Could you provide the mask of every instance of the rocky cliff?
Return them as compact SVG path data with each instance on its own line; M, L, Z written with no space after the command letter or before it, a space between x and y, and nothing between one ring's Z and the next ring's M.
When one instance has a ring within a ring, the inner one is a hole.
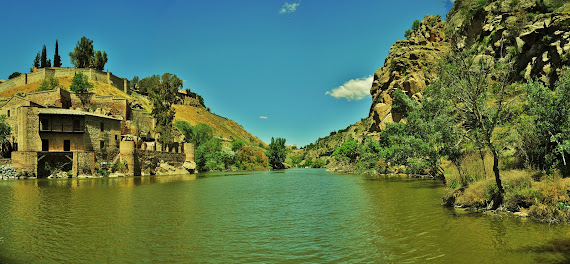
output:
M368 131L373 132L382 130L387 122L398 122L403 114L392 111L392 92L396 89L400 89L415 100L421 100L424 88L437 79L437 67L440 59L449 55L452 50L470 50L475 53L499 58L508 53L514 54L515 81L524 81L536 78L551 87L557 79L563 66L570 65L570 2L559 0L456 0L445 22L438 16L426 16L420 23L419 27L411 32L407 39L398 41L392 46L383 66L375 72L373 84L370 93L374 99L368 116L372 121Z

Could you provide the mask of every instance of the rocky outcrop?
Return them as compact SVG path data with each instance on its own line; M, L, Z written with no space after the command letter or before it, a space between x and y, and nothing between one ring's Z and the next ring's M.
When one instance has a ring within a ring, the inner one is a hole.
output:
M374 80L370 92L372 96L373 100L369 115L372 121L369 131L372 132L384 129L385 123L399 121L401 117L401 113L396 113L392 111L392 100L391 93L396 89L400 89L410 96L418 100L422 98L422 90L433 81L437 61L445 55L449 50L449 44L445 42L444 23L439 16L426 16L420 23L419 28L412 31L410 35L407 39L398 41L392 46L383 66L376 71L374 75Z
M427 16L422 20L418 29L414 30L406 40L399 40L392 46L383 66L375 72L371 93L373 100L369 115L373 121L369 129L370 132L382 131L386 123L399 121L404 113L392 112L392 100L391 93L396 89L400 89L415 100L420 100L425 87L437 79L437 62L452 50L470 50L480 55L498 58L504 57L510 54L514 60L513 81L525 82L534 78L552 87L558 78L563 67L570 65L570 6L570 2L560 6L550 6L534 0L489 0L485 1L469 0L456 0L453 8L447 15L447 23L438 16Z

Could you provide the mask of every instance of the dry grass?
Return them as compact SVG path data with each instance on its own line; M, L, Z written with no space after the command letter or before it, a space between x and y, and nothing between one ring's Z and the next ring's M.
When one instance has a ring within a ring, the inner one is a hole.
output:
M528 170L507 170L500 172L502 181L505 191L503 205L504 210L526 212L532 217L539 221L550 222L570 221L570 178L562 178L557 175L552 176L540 175L543 177L536 177L541 172ZM461 178L454 165L448 162L444 163L445 173L448 187L448 191L443 198L446 203L468 207L479 208L488 208L494 194L498 191L492 171L492 160L489 154L485 156L485 166L487 170L487 177L481 172L476 171L482 171L483 166L479 155L468 154L462 163L465 174ZM532 180L537 178L543 180L539 181Z
M266 146L260 139L246 131L243 127L232 120L210 113L204 108L185 105L175 105L174 107L176 111L175 120L185 121L192 125L196 125L200 123L208 125L215 129L215 135L228 139L243 140L251 143L256 146L261 143Z

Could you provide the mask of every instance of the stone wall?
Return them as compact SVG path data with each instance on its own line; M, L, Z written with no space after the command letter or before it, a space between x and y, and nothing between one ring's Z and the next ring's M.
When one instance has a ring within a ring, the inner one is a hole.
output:
M105 72L94 69L84 68L65 68L53 67L51 68L43 68L31 73L25 73L17 77L0 84L0 91L3 91L12 88L25 85L31 83L38 82L50 77L73 77L80 72L87 76L91 80L109 84L125 92L125 82L128 88L128 81L126 82L121 78L109 72Z
M29 151L31 152L25 151L15 151L17 152L12 152L12 165L14 169L25 171L33 175L37 175L37 161L38 159L37 152Z
M110 114L114 116L121 116L124 120L131 119L131 111L129 103L126 98L114 98L111 96L100 96L93 93L77 93L71 92L70 97L71 107L76 108L82 108L87 110L93 106L100 108Z
M17 124L18 130L16 135L18 144L18 151L41 151L41 139L39 133L39 112L37 107L19 107L17 110Z
M65 108L69 108L71 105L70 92L64 89L58 88L54 90L44 91L38 92L25 94L25 98L32 101L45 106L52 107Z
M186 155L183 153L176 153L156 151L149 150L145 150L137 149L136 152L136 157L140 162L140 166L141 171L145 174L152 174L161 162L167 163L169 165L177 168L182 167L185 161Z
M103 154L97 158L105 160L112 159L118 153L120 138L121 140L121 125L119 120L107 118L86 115L85 118L85 133L84 137L85 143L85 150L94 151L98 154ZM103 142L103 148L101 148L101 142ZM101 129L102 125L104 129Z

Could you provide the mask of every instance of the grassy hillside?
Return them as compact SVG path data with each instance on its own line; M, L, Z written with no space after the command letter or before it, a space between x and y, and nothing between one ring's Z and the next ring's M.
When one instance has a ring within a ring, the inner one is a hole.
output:
M194 125L201 123L208 125L215 129L214 135L227 139L242 140L249 142L256 146L261 143L266 146L260 139L246 131L243 127L234 121L211 113L204 108L185 105L175 105L174 107L176 111L175 121L179 120L188 122L189 124Z
M261 140L247 131L241 126L234 121L211 113L205 109L186 105L175 105L176 115L175 120L185 121L193 125L201 123L207 124L215 130L214 135L223 138L239 140L243 140L257 146L261 143L266 146ZM110 95L116 97L126 98L130 101L140 104L148 112L152 111L152 105L147 97L136 93L128 94L111 85L95 81L89 81L95 85L91 91L99 95ZM0 97L7 98L19 93L28 93L37 92L42 82L37 82L10 89L0 92ZM68 89L72 81L72 77L63 77L58 79L61 87Z

